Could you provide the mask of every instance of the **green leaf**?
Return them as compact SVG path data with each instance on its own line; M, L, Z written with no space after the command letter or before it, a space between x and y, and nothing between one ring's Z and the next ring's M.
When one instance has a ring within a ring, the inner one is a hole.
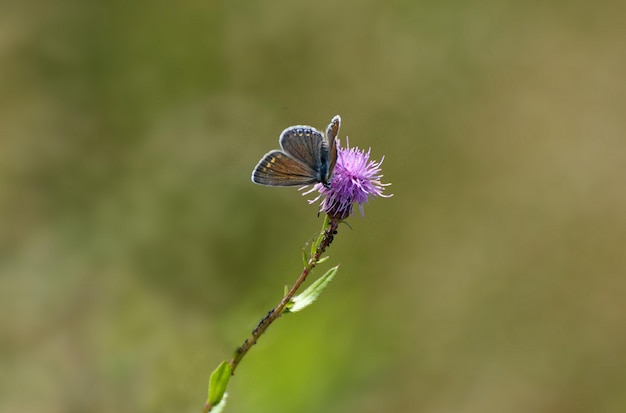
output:
M324 237L325 232L326 230L329 226L330 221L330 217L326 214L323 222L322 229L319 235L314 243L312 243L311 248L311 257L314 257L316 252Z
M216 405L212 407L211 412L212 413L220 413L223 411L226 404L227 395L229 394L225 393L224 394L222 400Z
M304 267L307 268L309 267L309 259L306 252L304 248L302 250L302 258Z
M318 247L322 239L322 236L324 235L320 235L316 240L316 241L311 244L310 254L312 258L313 257L314 257Z
M316 264L320 264L326 261L331 257L327 256L325 257L323 257L318 260Z
M293 305L288 308L288 312L294 313L300 311L313 303L332 280L338 269L338 265L329 270L322 276L310 285L307 289L297 296L293 297L292 301Z
M231 366L227 361L223 361L212 373L209 381L208 396L207 403L212 406L218 405L223 397L231 375Z

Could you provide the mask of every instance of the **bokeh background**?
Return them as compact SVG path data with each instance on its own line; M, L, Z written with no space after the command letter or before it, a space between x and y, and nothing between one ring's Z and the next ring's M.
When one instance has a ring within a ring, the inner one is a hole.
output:
M323 129L335 113L343 117L341 135L381 160L391 199L375 199L338 234L321 271L340 263L338 277L314 306L297 315L281 318L245 358L230 384L227 412L626 412L626 3L619 1L391 1L190 2L39 0L3 3L0 22L0 412L198 412L204 404L209 373L238 346L301 270L300 248L319 230L322 220L296 189L259 187L250 182L250 172L263 153L277 146L278 133L291 124L310 124Z

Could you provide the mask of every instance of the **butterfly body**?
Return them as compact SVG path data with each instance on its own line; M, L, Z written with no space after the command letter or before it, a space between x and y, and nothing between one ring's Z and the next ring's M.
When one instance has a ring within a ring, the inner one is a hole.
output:
M286 128L281 134L279 138L281 150L273 150L264 155L255 168L252 174L252 181L258 184L270 186L304 186L319 183L329 186L337 159L337 146L336 137L338 133L340 124L340 116L335 116L329 125L325 136L318 130L310 126L299 125Z

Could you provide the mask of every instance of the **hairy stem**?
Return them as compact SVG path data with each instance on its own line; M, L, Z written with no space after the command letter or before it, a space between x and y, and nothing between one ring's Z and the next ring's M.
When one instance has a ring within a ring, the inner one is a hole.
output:
M287 306L307 277L319 261L328 246L332 243L334 235L336 234L339 220L326 216L321 234L317 241L317 245L314 253L309 259L305 267L296 281L277 306L270 310L253 331L251 337L245 340L242 345L238 347L233 357L229 362L232 374L243 358L254 344L255 344L271 324L283 314Z
M288 305L298 290L305 281L307 277L319 262L323 254L332 242L337 231L341 218L337 216L331 217L327 215L324 221L321 232L312 248L312 253L300 275L294 284L277 305L267 313L252 332L251 337L245 340L228 362L231 370L231 375L233 375L236 368L247 353L273 322L281 316L285 311ZM207 413L211 411L213 407L208 401L202 409L202 413Z

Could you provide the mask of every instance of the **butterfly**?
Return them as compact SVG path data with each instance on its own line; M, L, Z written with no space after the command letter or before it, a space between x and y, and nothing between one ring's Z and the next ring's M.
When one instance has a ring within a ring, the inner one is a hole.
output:
M330 183L337 160L338 145L336 138L339 131L341 120L340 115L335 115L327 128L325 136L318 130L310 126L299 125L286 128L281 134L279 138L281 150L273 150L264 155L254 169L251 178L254 183L270 186L303 186L318 183L322 183L326 188L330 187Z

